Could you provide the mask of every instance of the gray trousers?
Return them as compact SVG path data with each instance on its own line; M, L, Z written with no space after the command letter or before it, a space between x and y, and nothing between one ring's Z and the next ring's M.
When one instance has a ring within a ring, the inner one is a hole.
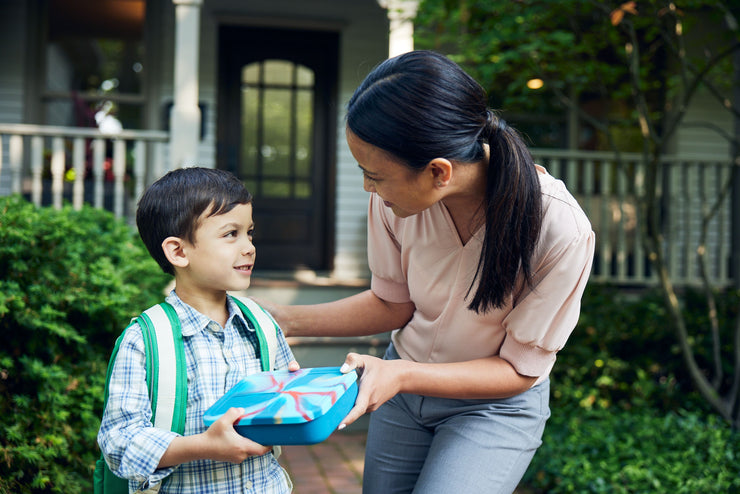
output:
M514 491L541 442L542 433L549 415L549 379L518 396L497 400L466 400L435 398L416 395L399 394L371 414L366 449L362 494L394 494L399 493L432 494L496 493L509 494ZM391 344L385 355L386 359L400 358Z

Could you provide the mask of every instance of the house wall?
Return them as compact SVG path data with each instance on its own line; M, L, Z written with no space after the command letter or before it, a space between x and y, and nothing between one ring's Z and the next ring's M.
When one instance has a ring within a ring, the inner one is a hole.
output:
M707 159L726 159L730 156L731 148L729 141L722 133L732 134L733 128L732 115L712 93L706 85L701 84L691 98L688 108L674 139L672 152L678 155L688 155L701 156ZM736 29L729 29L725 20L719 21L708 13L703 16L694 13L691 24L687 20L685 46L686 54L689 60L702 60L701 67L709 59L734 43ZM723 69L722 63L705 79L715 87L723 97L732 97L729 81L717 75ZM687 76L690 79L696 75L690 70ZM681 67L674 67L678 72Z
M18 22L18 19L26 19L28 10L27 4L19 0L0 2L0 46L2 46L2 60L3 70L0 70L0 121L7 123L23 123L24 73L25 69L26 33L23 22Z
M2 70L0 70L0 122L7 123L22 123L24 119L24 75L26 68L26 55L27 51L25 22L17 22L28 18L28 4L21 0L7 0L0 3L0 47ZM11 177L7 171L7 167L2 167L6 170L0 169L0 195L9 194ZM3 154L0 158L3 164L8 163L7 146L1 146Z
M731 152L730 142L717 130L731 134L733 127L732 114L719 103L707 90L702 87L693 98L682 124L677 131L675 142L675 153L679 155L697 155L710 159L727 159Z

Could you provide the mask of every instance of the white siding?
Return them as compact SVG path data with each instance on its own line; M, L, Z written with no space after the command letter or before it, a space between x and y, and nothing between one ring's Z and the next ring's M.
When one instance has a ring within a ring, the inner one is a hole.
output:
M700 90L695 96L683 121L684 125L678 129L675 141L677 155L697 155L710 159L727 159L730 155L730 144L715 128L721 129L728 134L732 134L733 125L731 112L726 109L712 96L705 90Z
M367 237L366 233L367 209L369 195L362 188L362 176L356 162L350 152L345 139L345 115L346 105L356 88L370 71L381 61L388 57L388 22L386 17L379 19L367 15L357 19L354 23L348 25L342 36L340 72L340 93L339 97L340 111L337 133L336 222L335 277L366 277L369 273L367 266Z
M27 16L26 3L22 0L5 0L0 3L0 43L3 68L0 72L0 122L7 123L23 123L24 80L23 79L26 68L25 46L26 36L24 20ZM6 195L10 193L10 176L7 165L8 161L7 152L0 156L0 195ZM0 149L7 149L7 145L0 147Z
M719 129L731 135L733 129L732 116L712 94L705 85L700 85L692 97L686 114L672 144L676 147L671 152L679 156L687 155L700 156L707 159L726 160L730 154L730 143L716 130ZM728 30L724 22L718 24L708 18L696 17L694 24L687 28L685 48L688 57L703 61L698 64L700 69L704 67L709 57L734 44L734 31ZM723 75L721 65L713 69L706 80L713 83L724 97L731 98L732 94L728 78L732 77L731 70Z

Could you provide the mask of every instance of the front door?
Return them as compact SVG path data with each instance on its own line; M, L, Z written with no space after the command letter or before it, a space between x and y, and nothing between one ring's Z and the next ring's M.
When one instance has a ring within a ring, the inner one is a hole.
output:
M334 33L234 26L222 26L219 31L219 76L217 165L242 179L254 196L255 242L257 249L257 268L275 270L302 268L324 270L331 269L333 228L333 190L337 108L336 101L338 46L338 35Z

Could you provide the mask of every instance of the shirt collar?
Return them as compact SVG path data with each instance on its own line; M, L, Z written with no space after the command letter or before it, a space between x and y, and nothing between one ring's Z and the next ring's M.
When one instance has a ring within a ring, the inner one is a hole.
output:
M174 307L179 319L181 323L182 336L191 336L206 329L212 321L212 320L181 300L173 289L165 300ZM229 312L229 316L226 323L226 327L234 324L238 324L250 331L254 331L250 324L245 318L242 312L230 296L227 296L227 307ZM214 327L221 327L215 323Z

